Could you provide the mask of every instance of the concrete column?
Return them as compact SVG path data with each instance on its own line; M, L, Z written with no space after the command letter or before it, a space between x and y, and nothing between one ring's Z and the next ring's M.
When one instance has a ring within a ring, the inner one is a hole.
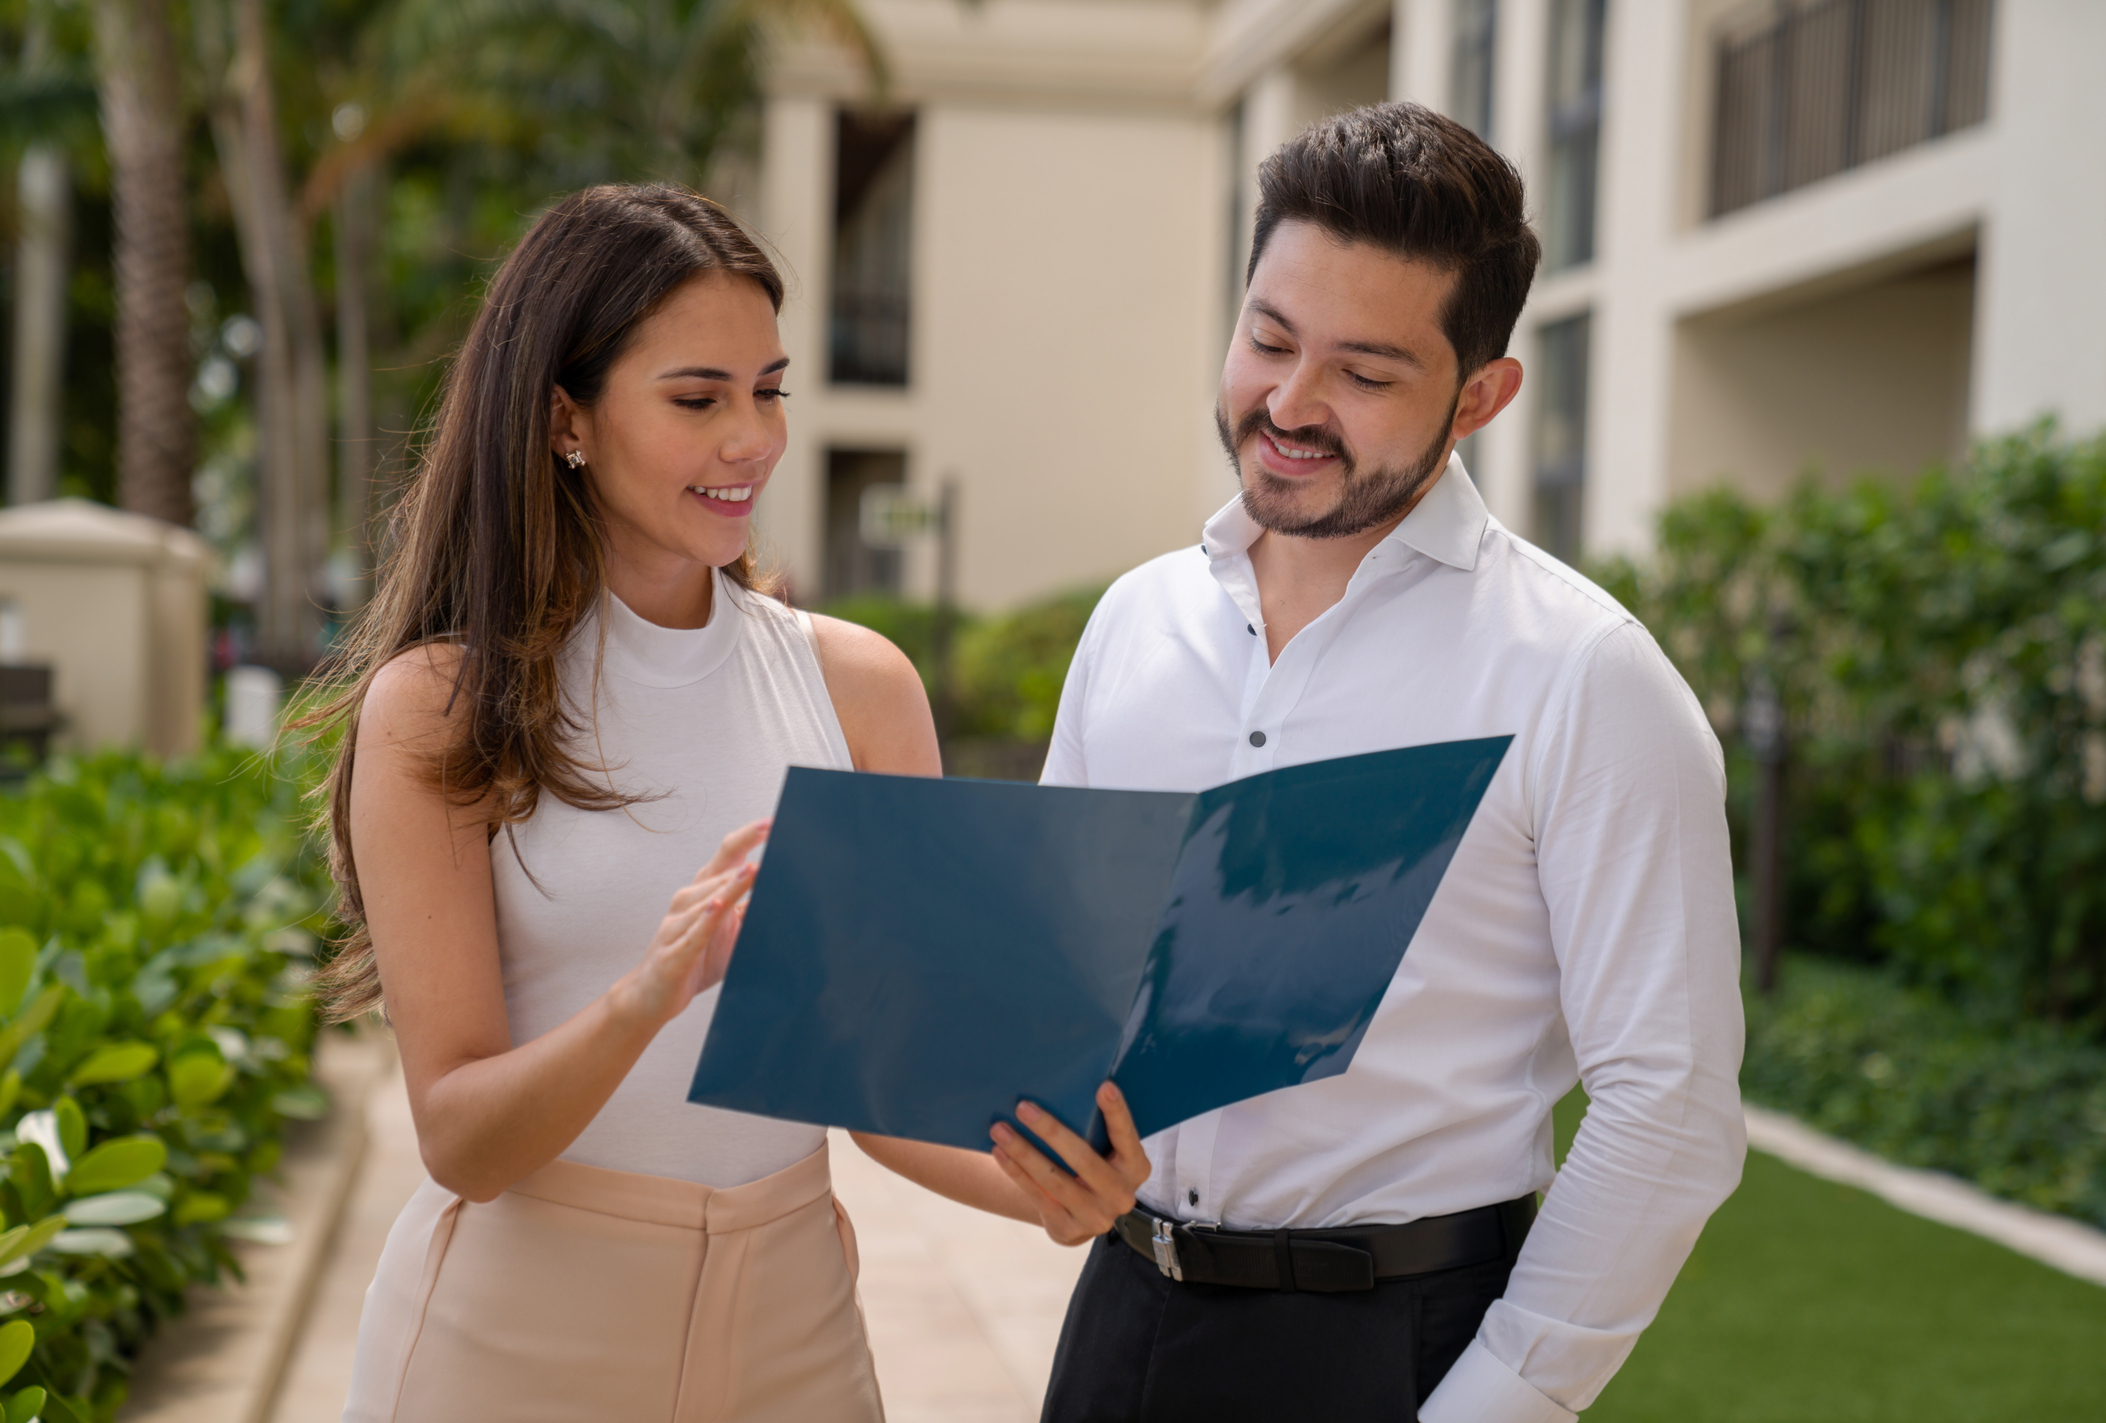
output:
M1539 182L1543 139L1547 19L1546 0L1502 0L1499 13L1494 85L1494 135L1497 148L1518 165L1528 186L1530 213L1540 212ZM1480 435L1474 476L1495 516L1524 537L1531 532L1533 474L1530 454L1535 388L1526 377L1517 400ZM1534 329L1538 315L1534 298L1515 332L1510 352L1527 367L1534 361Z
M2106 89L2098 82L2098 58L2106 52L2106 6L2083 0L2001 0L1996 9L1988 119L1998 134L1997 185L1979 249L1970 428L1977 434L1999 434L2053 412L2070 432L2089 435L2106 425L2106 262L2101 255L2101 234L2106 232Z
M1393 0L1390 94L1392 100L1411 100L1446 113L1448 104L1454 0Z
M56 150L36 144L22 154L17 175L19 227L15 273L15 311L8 461L8 503L19 505L54 498L59 472L70 233L71 187L66 161Z
M1605 38L1604 109L1596 219L1596 280L1591 353L1584 549L1593 554L1649 547L1657 513L1667 496L1667 455L1674 327L1658 278L1671 257L1680 166L1679 116L1684 82L1683 10L1676 6L1671 19L1641 12L1634 6L1610 5Z
M811 390L810 403L800 410L797 398L790 401L789 446L772 479L758 521L761 544L789 573L802 601L817 595L822 581L826 456L811 415L826 381L828 274L832 236L833 108L825 99L807 97L772 97L765 105L759 222L782 265L788 293L781 319L782 339L793 364L785 386L794 393Z

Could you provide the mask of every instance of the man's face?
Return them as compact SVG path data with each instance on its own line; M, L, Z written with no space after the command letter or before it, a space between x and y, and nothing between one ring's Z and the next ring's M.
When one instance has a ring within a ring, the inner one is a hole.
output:
M1308 223L1287 222L1275 229L1253 276L1224 367L1217 419L1221 438L1241 482L1246 510L1262 528L1313 539L1346 537L1396 521L1407 511L1444 465L1463 392L1455 354L1438 319L1456 274L1361 243L1344 243Z

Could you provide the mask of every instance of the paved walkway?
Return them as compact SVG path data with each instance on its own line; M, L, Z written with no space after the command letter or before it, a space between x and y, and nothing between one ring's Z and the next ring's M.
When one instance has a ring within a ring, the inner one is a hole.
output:
M836 1189L856 1225L861 1258L861 1293L890 1423L1024 1423L1036 1419L1061 1319L1083 1252L1056 1247L1035 1229L960 1207L900 1179L866 1158L842 1133L833 1133L832 1158ZM399 1072L378 1086L369 1100L369 1146L293 1356L271 1423L336 1423L348 1383L360 1305L388 1228L423 1175Z

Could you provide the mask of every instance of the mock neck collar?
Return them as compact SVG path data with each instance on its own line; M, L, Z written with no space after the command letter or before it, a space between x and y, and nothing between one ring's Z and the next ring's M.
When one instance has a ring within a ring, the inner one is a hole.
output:
M1464 572L1474 571L1489 515L1485 504L1458 457L1452 453L1446 468L1406 517L1377 546L1396 543ZM1203 549L1213 561L1245 554L1263 531L1245 512L1240 493L1209 520L1203 531Z
M701 629L663 628L633 611L609 589L603 592L599 616L582 625L581 634L596 638L595 620L605 631L604 668L630 681L656 687L682 687L710 675L725 661L737 639L741 609L736 585L719 570L714 570L710 617Z

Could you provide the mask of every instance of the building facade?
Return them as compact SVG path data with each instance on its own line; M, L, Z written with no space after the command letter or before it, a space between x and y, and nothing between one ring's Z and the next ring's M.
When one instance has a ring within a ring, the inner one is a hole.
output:
M1499 517L1563 556L1643 548L1665 502L1716 483L1771 498L1804 474L1906 473L2047 414L2082 432L2106 424L2106 94L2088 72L2106 51L2106 6L2091 0L1217 0L864 0L889 65L881 95L842 51L787 44L771 71L760 166L743 205L793 277L783 331L794 361L793 442L770 493L762 529L806 602L865 591L929 598L945 583L966 606L996 608L1103 578L1184 543L1235 488L1210 416L1221 358L1241 292L1258 160L1315 118L1391 96L1429 103L1479 131L1521 168L1547 259L1511 349L1529 372L1518 401L1463 452ZM949 542L900 516L949 501Z

